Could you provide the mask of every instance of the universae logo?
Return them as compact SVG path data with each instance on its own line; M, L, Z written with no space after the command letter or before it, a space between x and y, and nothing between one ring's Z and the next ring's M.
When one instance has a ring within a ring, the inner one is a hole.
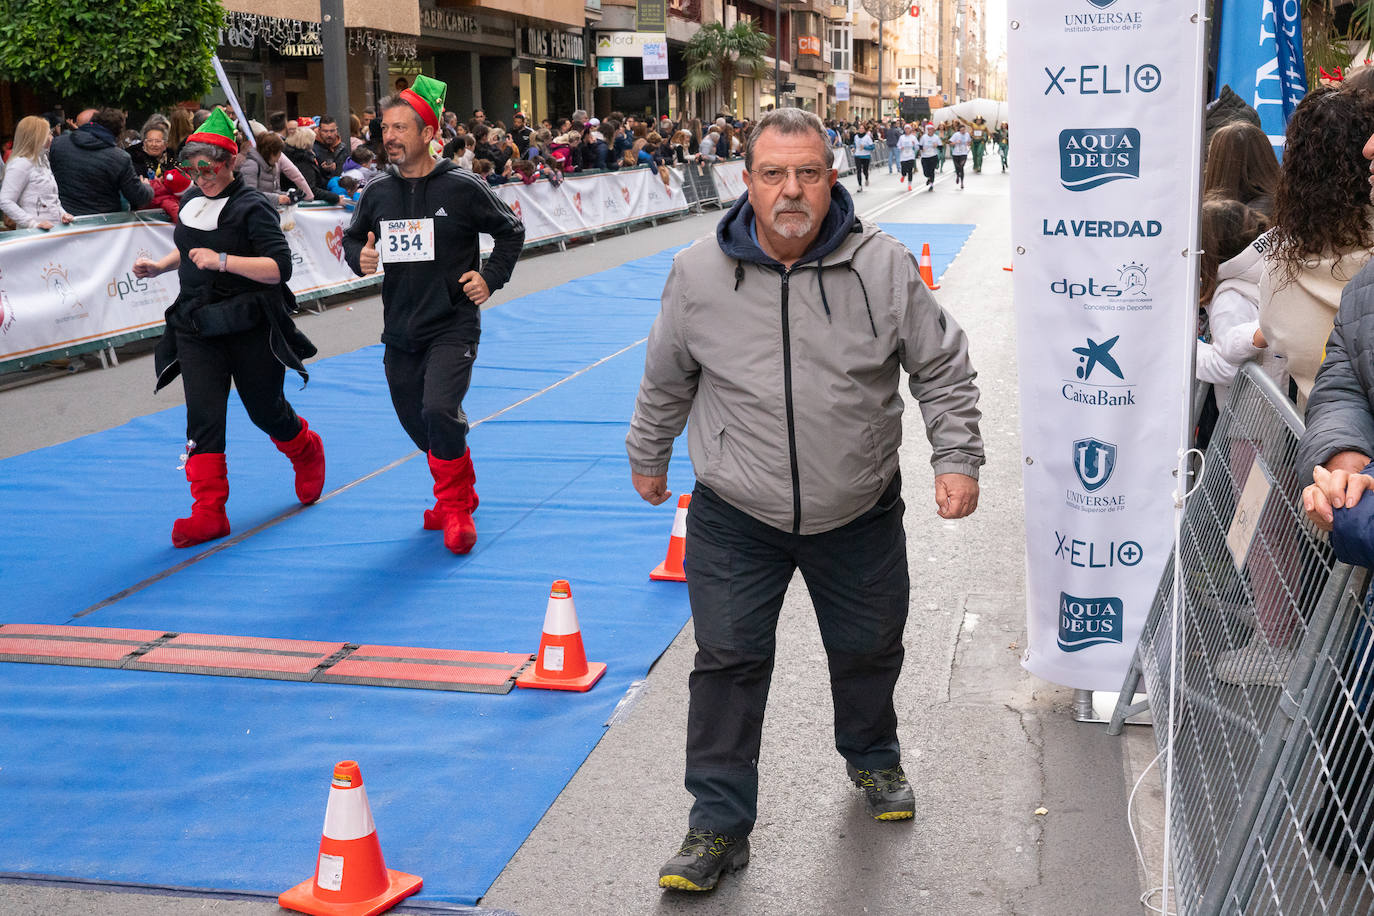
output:
M1110 128L1066 129L1060 132L1061 184L1065 189L1076 192L1087 191L1113 181L1139 178L1141 141L1139 130L1135 128Z
M1117 446L1094 438L1077 439L1073 444L1073 466L1080 483L1087 492L1092 493L1102 488L1110 479L1115 468L1117 453Z
M1124 628L1123 624L1124 606L1123 600L1115 596L1083 598L1061 592L1059 602L1059 620L1058 647L1065 652L1075 652L1092 646L1104 644L1122 644Z

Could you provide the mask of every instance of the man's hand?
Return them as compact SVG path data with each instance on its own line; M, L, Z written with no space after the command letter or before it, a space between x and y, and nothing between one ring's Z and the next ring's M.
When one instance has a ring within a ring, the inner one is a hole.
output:
M632 482L635 489L642 499L655 506L662 503L673 495L667 488L666 475L649 476L641 475L632 471Z
M159 265L151 259L145 258L139 258L134 262L132 270L133 274L136 278L152 278L158 276L161 272Z
M207 248L200 247L189 249L188 255L197 268L207 271L220 272L220 260L219 253Z
M1334 508L1353 508L1359 501L1363 492L1374 488L1374 478L1358 472L1370 463L1368 457L1353 451L1339 452L1324 464L1313 469L1314 483L1303 490L1302 497L1304 511L1310 521L1321 530L1328 532L1332 530Z
M965 517L973 513L977 507L979 492L979 484L975 478L957 473L938 474L935 479L935 499L939 516L946 519L956 519Z
M53 223L47 220L41 220L36 223L36 228L45 231L49 230L53 228Z
M375 234L369 231L366 245L360 250L359 261L363 274L371 274L377 271L380 259L376 246Z
M472 303L479 306L489 298L490 292L486 282L478 271L467 271L459 279L465 294Z

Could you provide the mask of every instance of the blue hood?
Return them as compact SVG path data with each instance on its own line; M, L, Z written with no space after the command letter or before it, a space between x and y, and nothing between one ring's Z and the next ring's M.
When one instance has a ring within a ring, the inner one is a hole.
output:
M740 197L717 225L717 240L722 250L728 257L781 269L782 265L763 251L753 237L755 215L747 194ZM820 231L811 248L792 267L823 258L838 248L850 232L860 231L851 195L837 181L831 188L831 196L829 209L821 224Z

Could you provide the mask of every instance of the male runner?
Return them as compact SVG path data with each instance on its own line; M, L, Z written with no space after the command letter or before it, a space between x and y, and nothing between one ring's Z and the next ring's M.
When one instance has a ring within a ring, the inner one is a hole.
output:
M434 481L435 508L424 513L424 528L443 531L446 548L459 555L471 551L477 537L472 515L478 504L473 466L466 438L469 425L461 403L469 387L480 334L480 306L509 279L524 243L524 224L482 179L430 154L430 145L440 128L446 84L420 74L412 85L380 103L383 140L390 164L385 173L368 184L343 240L347 263L358 274L371 274L383 263L384 366L394 408L405 431L426 455ZM496 245L484 268L479 253L479 233L491 234Z

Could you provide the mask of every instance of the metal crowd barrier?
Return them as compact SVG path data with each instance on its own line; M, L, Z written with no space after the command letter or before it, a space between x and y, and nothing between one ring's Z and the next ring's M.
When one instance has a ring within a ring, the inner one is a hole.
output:
M1170 713L1175 711L1171 810L1173 898L1181 915L1208 916L1215 914L1360 914L1374 912L1374 714L1369 701L1374 672L1370 612L1363 599L1367 572L1335 561L1326 537L1304 518L1295 459L1303 424L1287 397L1252 363L1238 375L1209 444L1201 480L1187 503L1178 561L1182 590L1177 603L1181 652L1173 653L1175 558L1166 567L1108 732L1116 734L1136 708L1126 705L1143 679L1160 749L1166 746ZM1177 668L1178 694L1170 698L1170 675Z

